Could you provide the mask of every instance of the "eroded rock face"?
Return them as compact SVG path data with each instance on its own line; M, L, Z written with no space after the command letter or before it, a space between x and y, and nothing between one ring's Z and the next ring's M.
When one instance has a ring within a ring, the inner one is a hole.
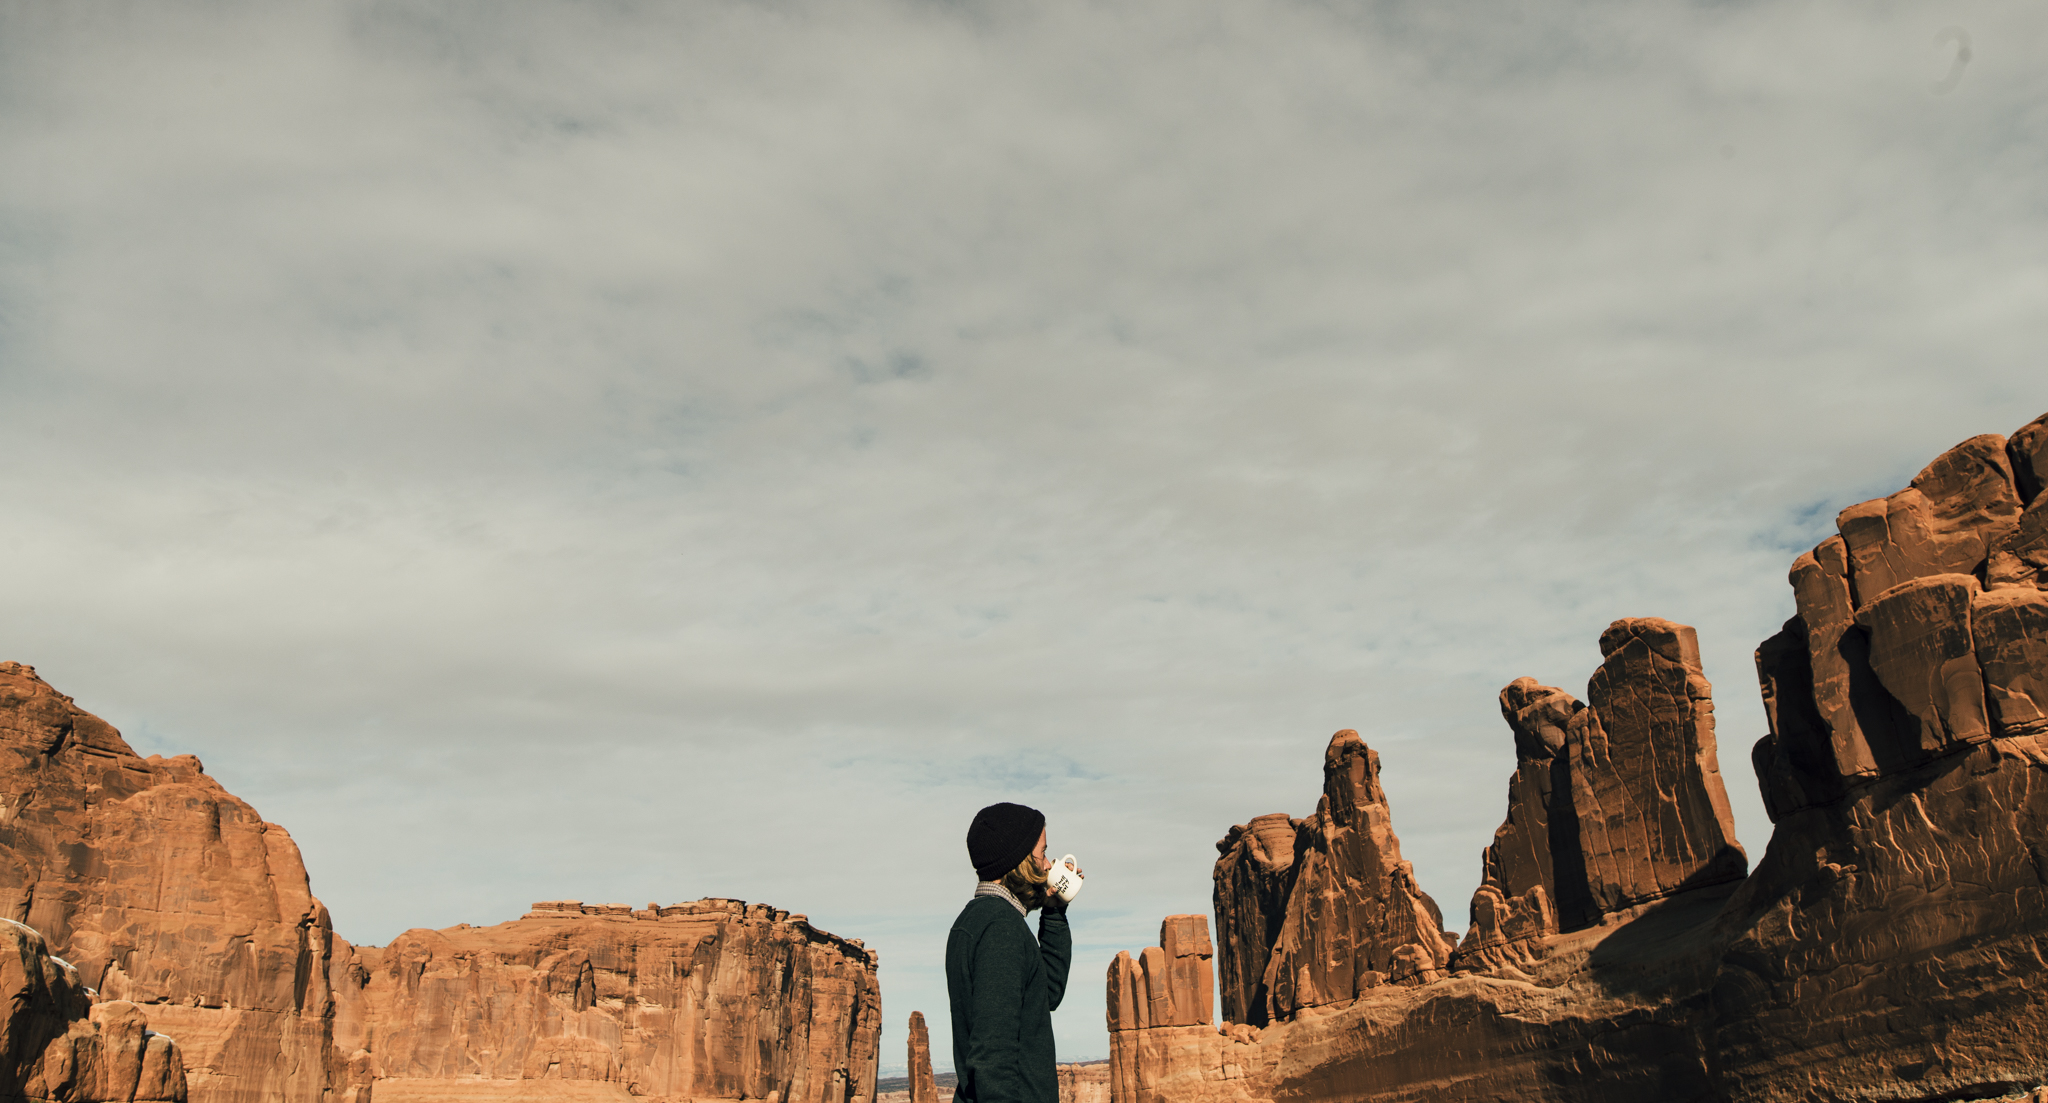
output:
M1984 570L1984 584L1991 589L2018 587L2040 588L2048 578L2048 494L2034 498L2022 514L2019 523L1995 543Z
M288 833L221 788L192 757L139 759L115 731L16 663L0 665L0 904L32 939L76 963L39 987L17 985L16 1007L61 1006L96 987L92 1022L81 1004L55 1019L39 1010L8 1055L71 1054L16 1062L28 1097L83 1102L185 1099L210 1103L447 1103L481 1099L774 1098L780 1103L844 1103L873 1098L880 1011L874 953L776 908L721 900L639 910L622 905L540 904L525 919L493 927L407 932L387 948L357 948L336 936Z
M932 1069L931 1050L927 1025L921 1012L912 1011L908 1031L908 1057L909 1103L938 1103L938 1094Z
M1998 735L2012 737L2048 734L2048 593L2039 589L2012 587L1976 594L1971 605L1971 630L1976 662L1981 670L1992 728Z
M1667 622L1619 622L1602 642L1604 662L1553 763L1551 822L1568 792L1582 836L1590 822L1579 777L1566 788L1556 770L1615 767L1607 785L1591 785L1600 809L1623 808L1621 840L1552 847L1553 874L1564 897L1570 855L1583 854L1597 914L1588 926L1544 935L1515 971L1476 972L1409 987L1385 986L1263 1027L1134 1029L1115 1036L1114 1098L1131 1103L1330 1099L1392 1101L1909 1100L2027 1097L2048 1080L2048 866L2041 846L2048 828L2048 597L2016 552L2041 501L2039 464L2048 417L2006 441L1979 437L1942 456L1903 493L1843 512L1842 533L1799 559L1791 573L1798 614L1757 653L1770 732L1753 755L1775 830L1754 872L1741 880L1683 874L1686 861L1713 874L1732 837L1708 783L1711 718L1689 633ZM1509 719L1544 687L1524 683Z
M1558 905L1563 928L1590 926L1602 917L1682 891L1740 879L1747 871L1747 857L1736 840L1732 814L1718 767L1711 688L1703 675L1695 630L1663 619L1616 620L1600 637L1603 664L1588 683L1589 707L1572 716L1558 764L1566 768L1581 870L1564 869L1558 881Z
M1559 930L1553 858L1553 767L1563 748L1571 722L1586 706L1566 692L1524 676L1501 690L1500 708L1514 736L1518 766L1510 779L1507 817L1482 855L1482 881L1470 904L1470 924L1452 965L1463 971L1509 970L1541 953L1541 939ZM1568 793L1558 809L1569 815ZM1583 871L1582 859L1570 866Z
M1403 860L1379 776L1379 757L1350 729L1335 734L1325 752L1323 800L1298 830L1296 880L1266 972L1270 1021L1287 1018L1301 1009L1347 1001L1381 984L1421 984L1442 975L1453 947L1436 904L1416 883L1412 865Z
M335 990L348 987L349 944L334 936L327 912L311 894L303 863L288 833L221 788L192 756L139 758L111 726L82 710L19 663L0 663L0 773L7 803L0 811L0 909L41 933L102 998L144 1005L151 1022L181 1043L193 1097L206 1103L321 1102L323 1091L345 1078L345 1058L334 1048Z
M1590 706L1562 691L1523 677L1501 691L1501 709L1515 737L1518 765L1510 783L1508 816L1482 857L1482 880L1471 905L1471 925L1453 963L1454 972L1514 975L1546 952L1548 936L1597 924L1605 917L1684 891L1741 879L1747 869L1746 856L1734 838L1732 815L1719 771L1710 686L1703 675L1693 628L1648 617L1616 621L1600 637L1603 664L1589 681Z
M1907 488L1888 497L1848 507L1837 516L1837 525L1848 554L1850 578L1859 606L1899 583L1932 575L1976 573L1986 561L1993 545L2016 523L2023 504L2016 491L2004 437L1985 435L1963 442L1928 465Z
M1443 974L1453 947L1435 902L1417 886L1411 865L1402 858L1378 775L1379 759L1352 730L1334 734L1324 754L1324 794L1314 815L1298 822L1272 814L1235 829L1220 842L1215 884L1219 929L1222 933L1225 1015L1257 1023L1286 1019L1301 1009L1348 1001L1379 984L1420 984Z
M1063 1064L1056 1067L1059 1103L1110 1103L1110 1065L1103 1060L1080 1064Z
M1144 948L1135 959L1127 952L1119 952L1108 968L1108 1025L1111 1036L1111 1058L1104 1075L1105 1090L1125 1099L1142 1084L1153 1084L1180 1071L1157 1055L1159 1038L1214 1034L1210 995L1213 987L1212 949L1205 915L1177 915L1163 921L1159 946Z
M2041 713L2026 685L2040 635L2032 604L2048 569L2048 497L2041 493L2041 467L2048 459L2048 416L2024 426L2009 442L1992 434L1964 442L1931 463L1904 492L1844 509L1836 521L1841 532L1795 562L1791 575L1798 611L1779 634L1759 647L1757 661L1771 728L1753 756L1773 820L1834 803L1858 788L1999 735L2032 733Z
M1214 907L1219 920L1218 938L1224 947L1219 959L1221 999L1226 1020L1262 1026L1267 1021L1268 1005L1266 970L1285 918L1287 900L1295 882L1295 848L1301 821L1282 813L1259 816L1244 825L1234 826L1217 845L1220 857L1214 868Z
M2048 486L2048 414L2014 432L2007 444L2008 457L2014 475L2015 489L2020 502L2029 503L2039 500L2044 486Z
M1203 1025L1213 1023L1212 995L1214 987L1213 954L1205 915L1179 915L1167 917L1162 924L1159 946L1144 948L1135 960L1128 952L1119 952L1108 970L1109 999L1108 1020L1111 1033L1128 1030Z
M813 929L803 917L761 905L713 899L665 907L542 902L520 920L491 926L409 931L381 950L362 950L367 1048L375 1064L377 1096L394 1091L446 1095L469 1081L581 1081L592 1086L582 1093L677 1099L777 1099L793 1103L840 1103L873 1096L881 1014L875 956L858 943Z
M51 1101L55 1103L185 1103L188 1085L180 1046L169 1036L150 1030L145 1014L133 1003L119 1000L95 1004L76 967L49 954L46 940L35 930L14 921L0 921L0 1025L0 1099Z

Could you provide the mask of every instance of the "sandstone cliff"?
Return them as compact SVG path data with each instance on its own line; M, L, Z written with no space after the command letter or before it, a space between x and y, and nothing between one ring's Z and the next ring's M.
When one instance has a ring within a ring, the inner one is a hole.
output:
M1060 1103L1110 1103L1109 1064L1105 1060L1076 1064L1063 1064L1056 1067Z
M192 1098L193 1103L390 1103L497 1098L775 1099L779 1103L845 1103L873 1097L880 1018L875 954L778 909L723 899L639 910L622 905L540 904L524 919L492 927L408 932L386 948L356 947L336 936L288 833L224 790L191 756L140 759L116 732L18 664L0 664L0 900L21 950L22 975L57 978L16 990L17 1020L2 1051L15 1063L17 1095L85 1102ZM44 943L77 967L32 964ZM93 1087L109 1075L136 1088Z
M2048 714L2048 416L2012 436L1973 438L1935 460L1900 493L1842 510L1836 535L1796 561L1791 572L1797 614L1756 653L1769 729L1752 756L1775 830L1756 870L1745 877L1720 785L1710 699L1688 628L1662 621L1619 621L1605 633L1586 704L1524 678L1501 695L1518 753L1506 820L1485 854L1472 925L1446 977L1361 989L1353 1000L1288 1006L1266 994L1270 1021L1261 1028L1245 976L1269 917L1261 894L1300 894L1301 882L1248 825L1226 837L1216 876L1225 1012L1246 1018L1224 1026L1128 1026L1112 1040L1116 1100L1941 1100L2022 1095L2048 1081ZM1309 931L1323 946L1341 936Z
M534 1083L581 1098L766 1099L798 1103L839 1103L873 1094L881 1017L875 955L857 943L813 929L803 917L761 905L714 899L666 907L541 902L522 919L493 926L408 931L382 950L363 950L366 1044L380 1103L417 1099L487 1099L511 1093L530 1094Z
M95 1005L75 966L51 955L41 934L17 922L0 921L0 1006L7 1010L0 1022L0 1099L46 1101L50 1103L184 1103L188 1087L180 1047L169 1036L150 1030L142 1012L129 1001L111 1001Z
M315 1102L344 1078L344 1062L333 1048L334 991L348 986L349 946L334 936L327 912L311 894L299 852L288 834L220 787L192 756L139 758L113 728L80 708L19 663L0 663L0 901L5 916L35 929L103 998L145 1005L150 1023L179 1039L193 1097L206 1103Z

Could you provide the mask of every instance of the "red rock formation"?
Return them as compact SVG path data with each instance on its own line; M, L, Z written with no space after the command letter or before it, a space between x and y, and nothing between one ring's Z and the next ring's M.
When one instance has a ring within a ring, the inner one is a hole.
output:
M922 1012L914 1011L910 1015L908 1035L909 1103L938 1103L938 1094L932 1070L931 1051L928 1030Z
M2041 495L2034 498L2022 514L2018 523L1994 544L1984 571L1984 585L1993 590L2011 587L2039 588L2048 582L2048 495Z
M1270 814L1233 829L1220 843L1214 878L1219 931L1223 932L1223 998L1227 1017L1256 1024L1287 1018L1301 1009L1348 1001L1378 984L1418 984L1442 975L1453 947L1434 901L1415 884L1412 866L1402 859L1379 778L1378 758L1352 730L1336 732L1325 752L1324 794L1314 815L1301 822Z
M1205 915L1178 915L1167 917L1162 924L1159 946L1145 948L1135 961L1128 952L1119 952L1109 968L1109 1027L1112 1031L1211 1024L1213 1020L1214 977L1211 965L1212 951Z
M1964 442L1930 463L1905 489L1886 498L1850 506L1837 516L1837 525L1849 558L1849 575L1859 606L1900 582L1938 574L1975 573L1986 560L1993 545L2015 524L2023 506L2016 492L2004 438L1986 434Z
M1234 826L1217 845L1220 857L1214 868L1214 907L1219 920L1221 995L1224 1016L1228 1021L1262 1025L1267 1021L1268 995L1265 975L1273 946L1278 942L1295 876L1295 846L1301 822L1282 813L1258 816L1245 825Z
M1116 1096L1123 1099L1140 1083L1155 1083L1173 1070L1174 1042L1213 1035L1212 998L1215 977L1211 968L1212 949L1205 915L1176 915L1163 920L1159 946L1144 948L1136 960L1127 952L1119 952L1108 969L1108 1025L1111 1035L1111 1056L1105 1080L1126 1085Z
M1794 563L1792 578L1799 613L1757 652L1771 732L1754 753L1768 808L1775 819L1840 800L1852 790L1992 736L2002 708L2017 732L2030 730L2031 703L1993 686L1977 647L1976 611L1981 601L1998 680L2027 677L2011 665L2028 655L2026 598L1996 595L2037 592L2048 562L2048 499L2039 494L2039 472L2048 443L2048 417L2025 426L2009 443L1995 436L1974 437L1939 457L1898 494L1847 508L1838 517L1840 532Z
M2018 498L2023 502L2033 502L2040 498L2044 486L2048 486L2048 415L2044 415L2014 433L2008 442L2007 449Z
M345 1079L345 1058L333 1046L334 991L347 986L348 944L334 936L327 912L310 893L303 863L288 833L221 788L192 756L138 758L115 730L42 682L27 665L0 662L0 772L10 796L0 814L0 909L40 932L103 998L145 1004L151 1021L180 1040L194 1098L204 1103L321 1102L324 1092Z
M1943 456L1899 495L1844 511L1841 534L1798 560L1791 575L1799 613L1757 653L1770 732L1753 756L1775 825L1770 845L1747 879L1712 884L1726 819L1711 791L1711 721L1688 634L1665 622L1623 622L1602 641L1603 667L1554 764L1615 766L1608 784L1590 786L1600 809L1631 809L1591 843L1551 835L1560 896L1572 854L1583 855L1599 911L1592 926L1545 935L1516 974L1464 975L1411 987L1373 987L1350 1004L1220 1033L1187 1027L1128 1030L1113 1037L1121 1061L1111 1087L1119 1103L1290 1099L1624 1101L1945 1100L2046 1095L2048 1047L2048 865L2040 844L2048 832L2048 595L2010 550L2039 505L2044 417L2007 444L1980 437ZM1572 778L1573 822L1588 834L1585 788Z
M1736 841L1732 814L1719 772L1710 687L1702 672L1695 630L1663 619L1616 620L1600 637L1603 664L1588 683L1589 706L1571 718L1559 764L1568 770L1577 860L1559 871L1557 898L1561 924L1567 930L1588 926L1605 916L1685 890L1740 879L1747 871L1746 855Z
M1591 926L1604 917L1678 892L1740 879L1747 869L1719 772L1710 689L1702 672L1693 629L1658 619L1618 620L1600 637L1604 662L1589 682L1590 707L1561 690L1522 677L1501 691L1501 709L1515 736L1518 765L1510 783L1508 816L1482 857L1482 882L1472 899L1471 924L1453 967L1458 972L1515 971L1543 953L1547 935Z
M715 900L667 908L541 904L526 919L493 927L407 932L386 949L356 948L336 936L289 835L217 785L192 757L139 759L113 729L43 683L27 666L0 663L0 776L7 780L0 808L0 904L77 964L77 989L99 988L101 1028L65 1027L88 1056L102 1035L138 1047L132 1067L92 1066L146 1093L190 1090L193 1103L367 1103L420 1103L542 1094L557 1098L775 1098L780 1103L846 1103L873 1096L880 1009L873 953L770 907ZM135 1004L181 1045L141 1032ZM164 1054L183 1051L175 1077Z
M182 1103L187 1097L185 1069L178 1044L168 1036L150 1030L142 1012L132 1002L114 1001L91 1005L92 994L75 967L49 954L44 937L18 922L0 921L0 1007L7 1009L0 1021L0 1098L65 1103Z
M1561 689L1539 685L1534 678L1523 677L1501 690L1500 708L1515 738L1517 767L1509 782L1508 816L1482 855L1482 881L1470 905L1470 925L1458 948L1453 968L1466 972L1511 969L1541 953L1541 940L1560 929L1556 903L1557 885L1552 858L1553 764L1563 751L1568 727L1586 706Z
M408 931L383 950L362 950L367 1047L375 1064L377 1100L498 1098L527 1081L578 1082L578 1098L771 1099L793 1103L840 1103L874 1096L880 1012L875 955L856 942L818 931L799 915L738 901L712 899L666 907L541 902L522 919L493 926Z
M1104 1060L1082 1063L1057 1065L1056 1069L1058 1080L1058 1098L1061 1103L1110 1103L1110 1064Z
M2012 587L1976 594L1970 609L1973 647L1987 695L1987 706L1994 733L2005 738L2048 734L2048 594L2039 589Z
M1402 859L1379 776L1379 757L1351 730L1334 735L1325 753L1323 797L1315 814L1303 821L1298 833L1296 878L1266 972L1269 1019L1278 1021L1302 1009L1347 1001L1380 984L1421 984L1442 974L1454 945L1443 930L1440 910L1415 882L1412 865Z

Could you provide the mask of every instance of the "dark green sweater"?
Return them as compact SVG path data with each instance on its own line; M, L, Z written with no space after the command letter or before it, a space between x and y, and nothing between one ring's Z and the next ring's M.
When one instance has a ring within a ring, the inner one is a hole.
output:
M1059 1006L1067 982L1072 940L1064 913L1041 912L1038 937L1034 940L1024 917L1004 898L989 896L972 898L953 925L947 945L946 968L950 1000L957 1103L1059 1103L1051 1012Z

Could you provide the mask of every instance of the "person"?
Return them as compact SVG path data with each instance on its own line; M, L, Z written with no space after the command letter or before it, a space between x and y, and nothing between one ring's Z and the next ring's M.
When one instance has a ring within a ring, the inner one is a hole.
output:
M945 960L951 1015L957 1103L1058 1103L1058 1088L1051 1012L1059 1006L1068 978L1072 943L1064 901L1047 889L1045 816L1021 804L999 803L981 809L967 832L967 847L978 878L974 894L950 929ZM1025 918L1032 909L1041 912L1034 940Z

